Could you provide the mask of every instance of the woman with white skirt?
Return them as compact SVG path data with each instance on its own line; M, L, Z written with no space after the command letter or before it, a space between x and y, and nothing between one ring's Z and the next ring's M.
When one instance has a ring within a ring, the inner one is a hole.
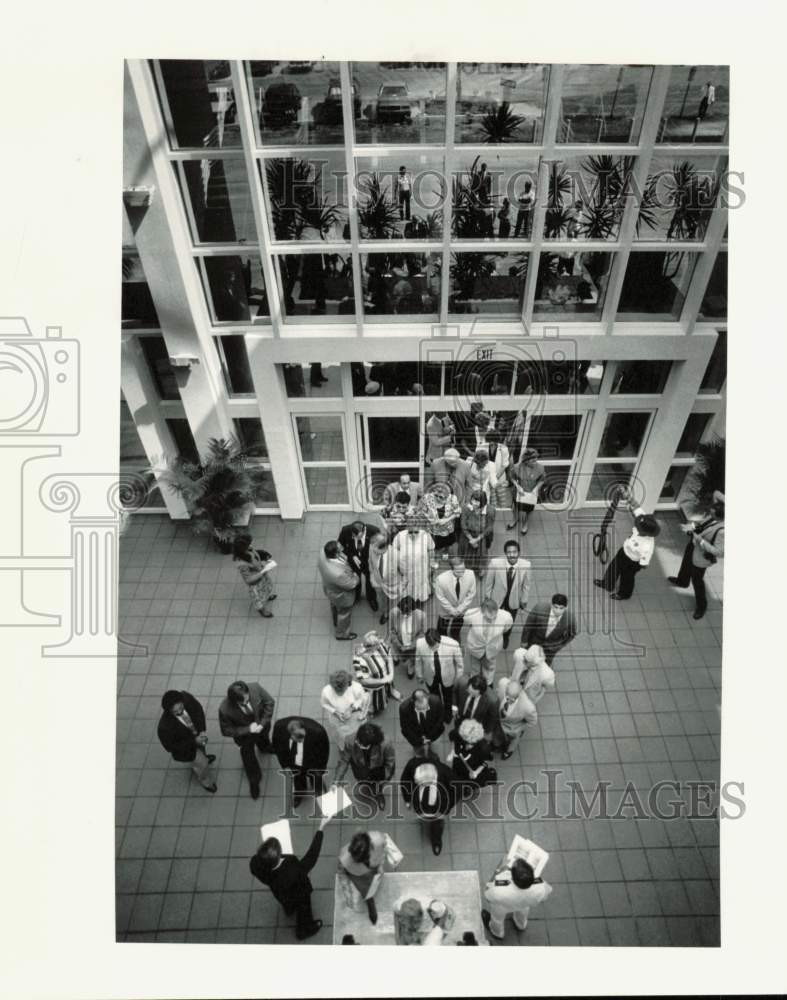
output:
M330 675L329 682L321 691L321 705L333 734L334 741L341 750L344 746L346 737L354 734L369 715L371 700L370 694L345 670L339 670Z

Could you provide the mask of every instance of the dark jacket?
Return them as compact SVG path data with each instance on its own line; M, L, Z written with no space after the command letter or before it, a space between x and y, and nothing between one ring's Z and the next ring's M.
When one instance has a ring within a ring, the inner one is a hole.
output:
M360 553L360 561L358 561L358 555L352 533L352 525L347 525L342 528L338 537L338 541L347 558L348 562L353 570L357 573L367 574L369 570L369 550L371 540L377 535L381 533L379 529L373 525L365 524L366 533L363 546Z
M547 638L545 634L551 609L551 602L539 602L529 612L522 631L521 644L526 647L535 644L541 646L544 650L548 664L558 651L574 639L577 633L576 620L572 612L566 609L552 632Z
M387 740L380 744L374 745L369 748L369 765L367 766L365 754L357 742L355 735L350 735L345 738L344 745L340 752L339 766L342 770L340 775L343 777L348 765L356 779L361 780L369 777L372 772L378 773L381 768L384 773L385 780L390 780L393 776L395 769L395 749L393 743Z
M406 804L412 807L417 816L425 820L443 818L456 802L456 788L452 771L450 767L433 756L428 757L418 756L411 759L403 770L400 781L401 791ZM433 763L437 770L438 794L436 805L430 806L425 796L420 794L414 780L416 768L425 763Z
M485 734L490 737L497 727L499 706L498 699L490 687L480 697L473 717L483 726ZM453 700L459 712L455 717L455 726L454 733L458 729L459 723L467 717L464 712L469 692L469 676L465 675L459 678L453 687Z
M168 711L163 713L158 725L158 737L162 745L172 756L174 760L181 762L190 762L195 759L197 746L194 734ZM199 702L187 692L181 691L180 696L186 711L199 734L206 731L206 722L204 710Z
M441 699L435 695L428 695L429 707L425 715L424 725L422 729L416 713L412 696L401 702L399 712L401 733L412 746L417 748L422 746L424 737L433 742L441 736L444 730L444 712Z
M455 742L455 755L453 761L453 769L455 777L459 780L480 780L481 775L475 779L471 778L470 771L475 771L493 757L489 743L484 738L471 747L464 745L462 741L457 738ZM462 756L467 756L466 762Z
M297 719L301 721L306 732L304 742L302 771L324 771L327 767L330 749L328 736L323 726L314 720L298 716L290 716L278 720L273 728L272 739L273 748L282 769L295 770L294 762L295 750L290 746L291 742L287 727L292 720Z
M253 716L248 716L235 704L226 697L221 703L218 714L221 733L225 736L232 737L237 745L241 745L243 738L250 734L249 726L253 721L262 724L263 732L269 729L275 706L275 702L272 696L256 682L249 682L248 686L250 690L250 701L253 711Z
M265 885L269 887L288 915L301 903L309 897L313 888L308 875L318 860L323 840L323 831L317 830L307 852L300 861L296 856L287 854L282 856L280 865L272 871L257 854L250 859L249 866L252 874Z

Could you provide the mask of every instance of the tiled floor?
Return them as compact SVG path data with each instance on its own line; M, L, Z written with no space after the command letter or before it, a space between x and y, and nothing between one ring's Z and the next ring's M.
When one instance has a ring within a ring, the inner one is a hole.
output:
M434 858L418 822L410 817L373 820L368 826L388 831L406 854L401 871L477 868L483 880L489 877L515 832L532 837L552 854L545 876L556 889L521 934L508 924L506 944L719 945L718 822L710 818L556 818L568 812L568 780L590 793L599 780L611 782L609 799L613 813L628 781L647 803L647 793L657 781L718 781L721 668L720 566L709 571L710 611L703 621L693 622L691 593L672 589L665 578L677 568L683 538L673 517L659 517L664 527L653 564L638 576L633 600L614 605L613 629L590 579L595 571L582 538L600 522L601 512L583 513L577 550L569 547L573 530L566 515L536 513L525 549L535 568L531 604L562 589L582 611L580 637L555 661L558 689L539 704L540 725L522 740L517 755L496 765L507 790L518 780L536 782L537 795L502 803L500 818L449 820L443 855ZM273 552L277 562L275 617L267 621L254 614L232 559L159 514L132 518L121 543L120 635L144 648L119 660L117 742L117 937L123 941L295 943L292 922L249 872L247 861L258 845L260 824L278 816L286 801L273 757L265 757L261 799L251 801L236 745L220 736L216 711L229 683L236 678L259 681L277 699L276 715L302 713L320 719L319 692L331 670L348 665L349 645L334 640L315 565L319 546L353 518L348 514L309 514L301 525L259 516L252 525L255 541ZM200 699L207 710L210 751L217 754L219 793L209 796L192 780L188 766L173 763L155 738L161 695L166 688L187 689ZM328 826L322 856L313 873L315 913L325 924L313 943L330 943L336 852L363 823L344 819ZM409 760L392 701L380 723L396 743L398 770ZM292 824L296 851L305 851L316 825L303 805ZM359 634L373 625L365 603L353 616ZM544 770L558 771L556 796L550 802ZM525 821L510 809L535 810L536 818ZM491 795L485 790L478 809L490 812ZM667 787L658 800L664 805L676 795ZM407 693L414 685L401 676L398 686Z

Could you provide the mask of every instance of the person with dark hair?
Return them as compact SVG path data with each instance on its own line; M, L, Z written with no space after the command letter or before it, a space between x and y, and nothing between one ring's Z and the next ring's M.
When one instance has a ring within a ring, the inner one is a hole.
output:
M271 553L261 549L257 550L252 547L252 538L250 534L244 533L236 536L233 542L233 561L237 562L240 575L248 588L256 609L261 616L268 618L274 616L266 605L276 599L269 570L265 567L272 560Z
M512 628L519 611L526 609L529 595L531 562L520 556L520 546L516 541L509 539L504 543L504 557L495 557L490 560L484 580L482 589L483 597L495 601L500 608L508 612L512 618ZM503 649L508 649L511 629L503 635Z
M399 712L400 727L402 734L414 749L419 750L439 739L444 730L445 714L440 696L429 694L425 688L417 687L411 696L401 702Z
M524 188L517 199L518 208L514 236L516 239L521 235L526 239L530 237L531 219L535 202L535 195L532 190L533 185L529 179L524 182Z
M725 507L723 494L715 490L713 502L709 516L698 522L690 521L680 527L689 537L677 576L668 577L670 583L675 586L684 588L692 585L695 597L695 610L692 618L699 620L705 615L707 608L707 598L704 578L706 570L724 556L724 515Z
M539 452L533 448L527 448L524 452L520 461L510 468L510 479L514 490L513 507L514 519L505 527L509 530L513 530L519 523L522 536L528 533L528 520L538 501L539 492L545 479L545 471L543 466L539 461Z
M538 602L529 612L522 631L520 644L525 650L534 645L542 647L547 665L551 665L556 654L573 640L577 633L577 624L573 613L568 610L568 598L563 593L555 593L549 602Z
M478 490L471 493L462 511L460 520L461 534L459 542L458 553L464 560L467 566L482 577L487 565L489 548L492 544L496 511L494 505L483 490Z
M498 704L496 696L482 675L478 674L469 677L465 675L459 678L454 687L454 728L449 734L449 738L453 743L457 736L458 727L466 719L473 719L480 722L487 740L491 740L495 731L498 717Z
M425 515L414 513L407 517L406 530L398 533L392 544L399 571L404 579L405 593L413 598L417 606L423 605L431 595L431 561L435 548L435 542L429 533L425 530L427 523Z
M458 521L461 514L461 506L458 499L451 492L449 485L445 483L433 483L428 489L422 500L422 508L426 518L428 529L435 543L435 553L442 553L442 558L446 558L456 544Z
M331 817L323 817L306 854L300 859L291 854L283 854L280 840L272 837L265 840L251 859L249 865L252 875L269 888L288 916L295 915L297 940L304 940L316 934L322 926L322 921L314 918L311 905L312 885L308 875L318 861L323 841L323 831Z
M338 867L340 876L348 879L366 905L371 924L376 924L378 917L374 896L379 888L386 858L385 851L387 840L386 834L377 831L363 832L355 833L349 843L342 848L339 854Z
M249 781L251 798L255 799L259 797L261 769L256 757L255 748L262 752L271 750L269 735L275 704L273 697L256 682L248 683L238 680L228 686L227 696L221 703L218 714L221 734L232 738L239 747L244 768Z
M434 754L419 752L406 765L400 778L400 787L406 806L413 809L416 816L426 825L434 854L439 855L442 850L442 842L446 817L456 803L456 791L452 769L437 758Z
M430 693L439 697L442 701L446 719L450 718L453 696L453 687L456 681L464 672L464 664L461 648L458 641L448 636L442 636L436 628L428 628L424 637L417 640L416 647L416 677L419 683L425 683Z
M176 761L190 763L195 776L203 788L210 793L217 792L217 786L210 774L210 766L216 759L215 755L206 753L207 738L205 714L200 702L186 691L167 690L162 698L161 705L163 713L158 725L157 734L162 746Z
M273 728L272 743L281 769L290 773L293 779L293 802L296 806L307 795L321 795L324 790L324 775L327 768L330 749L328 736L324 727L312 719L300 716L288 716L277 721Z
M398 174L394 177L394 197L398 203L400 220L410 220L410 204L413 184L412 179L405 165L400 165Z
M377 612L378 608L377 596L370 578L370 564L369 560L370 546L377 536L381 534L380 530L374 526L360 521L356 521L349 525L344 526L339 533L338 541L341 546L347 562L358 578L355 594L356 603L361 597L362 580L365 580L366 594L367 600L372 611Z
M414 598L408 594L399 599L398 605L391 609L389 620L389 639L396 663L402 663L406 666L407 676L410 680L415 676L414 667L414 661L416 645L418 638L424 635L426 627L426 614L417 607Z
M381 515L386 526L389 542L393 542L396 536L407 527L408 518L414 513L414 509L411 505L409 494L401 491L393 499L393 503L383 507Z
M395 769L395 751L393 743L385 739L382 729L376 723L364 722L353 736L347 736L340 752L335 774L335 784L341 782L350 768L356 780L365 786L380 808L384 808L385 804L382 788L384 783L392 779Z
M498 939L503 939L505 934L504 922L507 914L511 913L515 927L522 932L527 926L530 908L546 900L552 894L552 886L535 876L532 866L523 858L517 858L510 864L507 859L496 871L492 879L486 885L484 896L490 906L490 910L482 909L482 918L491 935Z
M396 481L389 483L384 492L384 503L388 505L394 502L400 502L400 495L405 494L408 498L408 506L415 507L419 502L423 494L423 489L420 483L412 480L409 474L403 473Z
M635 507L633 501L630 497L628 506L634 517L634 526L630 535L623 543L610 563L603 577L594 580L595 585L610 592L612 600L625 600L630 598L633 593L636 574L650 563L655 549L655 539L660 532L660 527L655 517L651 514L646 514L641 507Z
M318 560L318 568L322 581L323 591L329 600L336 639L349 640L357 638L357 633L350 631L351 617L357 589L360 585L360 577L352 571L337 541L329 541L324 546Z
M450 560L450 568L437 576L434 583L434 589L438 613L437 628L441 635L448 635L459 643L465 614L475 603L477 588L475 575L471 569L466 568L464 560L457 556Z

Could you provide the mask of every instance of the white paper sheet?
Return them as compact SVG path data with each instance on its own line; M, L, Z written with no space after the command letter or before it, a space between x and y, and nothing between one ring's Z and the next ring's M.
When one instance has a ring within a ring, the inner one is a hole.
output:
M263 841L270 837L274 837L279 840L283 854L294 854L290 825L289 820L283 819L278 821L261 826L261 835Z
M342 786L334 786L325 794L316 798L323 817L331 817L335 816L351 805L351 800L344 790Z

